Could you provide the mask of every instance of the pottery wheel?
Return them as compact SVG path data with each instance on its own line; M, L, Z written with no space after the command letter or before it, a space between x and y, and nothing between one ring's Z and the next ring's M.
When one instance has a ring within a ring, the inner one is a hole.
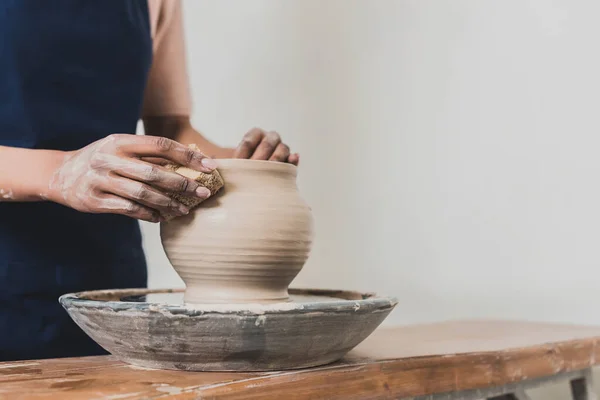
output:
M372 333L396 306L396 299L354 292L317 290L290 290L291 302L267 304L184 304L182 290L167 290L124 289L120 290L92 291L64 295L59 300L71 317L89 336L110 353L127 363L148 368L202 371L259 371L304 368L327 364L338 360Z

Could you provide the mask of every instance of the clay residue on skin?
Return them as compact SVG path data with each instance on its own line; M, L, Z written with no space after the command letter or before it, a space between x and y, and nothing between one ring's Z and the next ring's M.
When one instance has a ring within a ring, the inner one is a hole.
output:
M0 189L0 198L3 199L9 200L14 198L13 191L10 189Z
M48 186L49 193L55 192L60 194L65 202L70 201L75 209L86 212L91 210L89 206L90 200L97 208L109 211L116 211L123 210L128 202L115 196L99 197L94 189L94 185L105 184L109 181L109 176L106 171L117 170L131 174L142 168L151 168L148 166L135 164L109 152L105 152L106 148L114 145L115 137L109 136L75 153L67 153L64 158L60 167L56 170L51 179ZM123 189L130 192L135 192L137 185L134 180L124 180L124 184L129 185Z
M65 201L72 195L81 202L88 196L94 195L89 184L90 179L83 179L84 184L76 185L77 180L83 176L90 177L95 175L95 171L89 168L90 161L96 154L100 150L113 140L110 138L103 139L106 143L101 143L99 147L93 146L87 147L76 153L70 154L66 154L61 165L55 172L50 180L48 188L49 192L57 191ZM103 154L99 153L100 163L108 163L110 160L101 159Z

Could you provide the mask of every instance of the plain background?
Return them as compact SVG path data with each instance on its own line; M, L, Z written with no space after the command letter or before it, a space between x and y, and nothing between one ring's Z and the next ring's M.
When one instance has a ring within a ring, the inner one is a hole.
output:
M399 305L386 323L412 323L461 318L503 318L600 324L597 308L600 255L600 190L599 186L600 104L599 2L592 0L252 0L185 0L184 7L195 126L221 145L235 146L246 131L255 126L278 131L301 157L298 185L304 197L314 210L317 233L311 258L293 286L354 289L398 296ZM165 259L156 226L143 224L152 287L184 286ZM565 396L566 387L550 391Z

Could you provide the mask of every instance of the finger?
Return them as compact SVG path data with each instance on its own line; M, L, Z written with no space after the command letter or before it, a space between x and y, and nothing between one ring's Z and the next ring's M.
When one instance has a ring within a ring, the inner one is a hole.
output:
M156 157L166 159L176 164L185 166L198 171L209 173L217 167L216 162L209 158L199 151L194 150L175 141L164 137L152 136L128 135L111 135L111 137L116 136L117 138L113 140L121 151L139 158L146 157Z
M288 161L288 163L298 166L299 165L300 157L298 153L294 153L290 155L287 161Z
M242 140L237 148L234 153L233 158L247 159L251 157L265 135L265 131L255 128L245 134Z
M140 159L145 162L161 166L166 166L164 165L172 164L173 163L168 160L163 158L157 157L141 157Z
M114 170L118 175L151 185L151 186L162 190L168 193L180 193L205 199L210 195L210 191L194 180L183 176L177 173L156 165L140 161L130 160L126 160L129 162L124 163Z
M104 193L99 198L99 203L96 208L96 212L103 213L108 213L124 215L137 219L149 222L155 223L160 221L160 213L148 207L124 198L108 193Z
M289 155L290 157L290 150L288 146L282 143L280 143L275 150L269 159L269 160L274 161L284 162L288 161Z
M134 201L134 202L160 212L161 214L168 213L178 215L185 215L189 213L189 208L174 199L143 183L129 179L118 177L111 177L108 181L101 189L109 193L114 194L122 198Z
M275 150L281 142L280 135L276 132L268 132L264 137L261 142L256 149L254 153L251 157L251 159L256 160L268 160L273 154Z

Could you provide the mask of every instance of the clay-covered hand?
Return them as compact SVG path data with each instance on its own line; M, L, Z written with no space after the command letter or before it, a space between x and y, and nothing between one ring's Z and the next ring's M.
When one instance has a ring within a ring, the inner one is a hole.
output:
M144 160L156 158L166 160L199 171L209 173L217 167L215 161L188 147L163 137L141 136L129 134L114 134L91 144L78 151L66 153L63 161L53 175L49 183L48 199L62 204L83 212L122 214L145 221L158 222L163 214L180 215L190 213L188 208L170 197L168 193L179 193L206 198L210 196L210 191L195 181L182 176L161 166Z
M290 153L290 149L287 145L283 143L279 134L273 131L267 132L258 128L254 128L246 134L232 156L236 158L285 162L298 165L300 156L296 153Z

